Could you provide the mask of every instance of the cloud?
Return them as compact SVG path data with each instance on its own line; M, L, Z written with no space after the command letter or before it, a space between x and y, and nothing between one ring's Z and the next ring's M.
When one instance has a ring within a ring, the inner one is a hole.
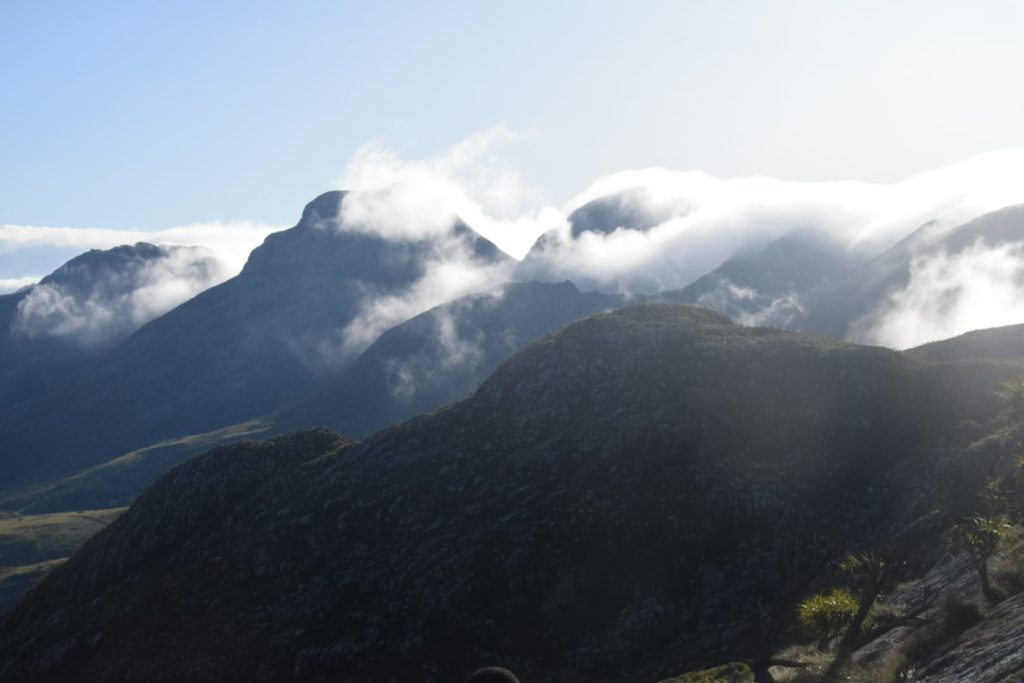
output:
M76 263L63 267L50 279L33 287L25 298L20 301L10 332L16 338L60 337L70 339L84 346L96 346L112 342L129 334L140 326L230 276L230 269L209 250L197 247L162 247L151 250L134 247L106 253L100 262Z
M449 233L423 243L422 275L408 287L397 293L381 295L373 291L368 291L356 316L336 335L319 343L319 355L331 364L343 363L365 349L387 330L433 308L470 294L492 289L497 285L508 281L514 262L509 260L487 261L478 257L472 249L471 236L464 234Z
M358 312L348 325L316 343L319 358L331 365L343 364L369 346L381 333L426 311L469 294L490 290L510 280L514 259L492 259L475 248L475 232L508 253L523 254L541 230L565 220L561 213L555 210L553 223L545 218L554 210L517 213L532 195L517 174L492 153L494 147L519 136L501 127L475 135L432 159L408 161L376 142L365 146L356 153L338 184L347 191L334 228L342 232L369 233L416 251L420 277L399 292L382 293L368 285ZM438 329L440 341L454 342L449 328ZM456 229L460 220L473 228L471 232ZM396 378L407 370L395 367Z
M801 298L796 292L788 292L781 296L775 297L767 296L752 288L739 286L724 277L717 286L699 297L696 304L721 312L742 325L787 328L793 326L805 313Z
M902 349L954 336L972 330L1024 322L1024 242L990 246L979 240L970 247L953 255L943 250L918 255L912 260L910 280L906 288L891 293L878 311L856 324L853 336L857 341Z
M233 274L240 271L252 249L262 243L266 236L280 228L253 221L213 221L196 223L159 230L91 228L32 226L0 224L0 254L35 248L73 249L83 251L91 249L108 249L116 246L141 242L181 246L198 246L207 248L226 264Z
M543 201L544 193L528 183L500 157L500 148L524 137L501 127L477 134L432 158L408 160L379 142L366 145L351 160L337 184L352 191L344 198L337 229L374 234L422 248L422 276L403 291L384 295L368 287L356 320L320 345L324 356L350 357L370 344L381 332L417 314L458 297L499 286L511 279L573 280L580 288L632 294L683 288L753 242L763 244L801 227L825 232L846 249L865 258L880 252L930 220L935 236L993 209L1024 200L1024 187L1013 181L1024 174L1024 148L998 151L894 183L808 182L761 177L718 178L702 171L677 171L659 168L627 170L598 179L580 193L557 205ZM228 275L239 271L250 253L275 227L253 221L199 223L156 231L0 225L0 254L40 248L71 249L107 248L136 241L208 247L225 263ZM736 318L752 323L784 324L801 316L801 302L796 291L780 296L736 289L722 305L736 308ZM587 231L574 235L567 217L588 202L618 195L629 196L618 208L644 218L642 229L615 228L614 214L603 232ZM113 318L140 321L217 279L201 278L188 286L172 272L165 288L150 282L139 289L154 302L148 308L140 298ZM517 269L480 260L452 232L458 218L516 258L523 258L541 235L541 243ZM74 322L91 309L88 296L71 304L57 293L49 292L48 308L65 312L68 320L49 329L88 329ZM907 343L894 316L873 338L896 344ZM910 292L905 300L886 302L896 311L921 310ZM944 267L955 278L977 273L937 261L930 268ZM13 273L0 287L13 288L28 281L28 273ZM930 272L922 260L915 272L920 280ZM108 305L96 305L99 328ZM35 303L45 303L41 292Z
M346 197L342 209L342 229L371 232L397 239L418 239L443 233L457 216L517 259L544 233L543 249L535 250L519 272L520 279L571 280L582 288L627 293L646 293L684 287L753 241L769 241L795 228L813 228L828 234L850 251L874 255L931 220L939 232L1011 203L1024 201L1024 188L1012 180L1024 174L1024 149L1001 150L891 184L852 181L808 182L759 177L721 179L700 171L676 171L659 168L627 170L601 178L560 206L530 204L543 195L502 162L493 149L519 138L504 128L498 128L475 135L435 158L409 162L379 143L365 146L354 157L340 183L347 189L363 190ZM628 196L629 212L665 218L648 229L584 233L574 238L567 220L570 213L592 201L617 195Z
M484 331L476 327L461 329L459 316L463 309L459 304L437 308L431 315L434 346L416 353L389 359L385 366L387 388L394 398L405 401L411 400L424 385L430 386L440 373L462 372L468 373L477 368L485 356L483 345L486 340ZM496 303L504 293L497 290L486 294L484 301Z
M338 186L353 192L345 197L341 211L341 229L377 234L390 239L422 239L444 235L457 217L513 257L521 258L541 232L564 223L564 213L554 207L524 208L529 202L537 199L539 192L525 185L519 175L492 152L495 147L523 136L500 127L476 134L442 154L426 160L407 161L379 143L372 143L361 148L348 165Z
M17 291L23 288L34 284L40 280L41 276L33 276L29 276L10 278L0 278L0 295Z
M645 187L646 191L632 196L650 201L652 213L672 204L686 208L645 231L621 228L608 233L588 232L573 238L566 228L556 228L543 240L543 249L531 255L522 272L523 278L570 279L583 288L622 292L646 293L683 287L714 268L749 243L770 241L795 228L813 228L828 234L848 250L873 256L925 223L933 220L939 234L986 212L1024 200L1024 188L1012 180L1024 174L1024 149L999 151L889 185L854 182L800 182L761 177L721 179L702 172L655 169L624 171L599 180L565 205L567 211L604 197Z
M541 195L503 162L494 149L518 138L502 127L480 134L431 159L409 161L377 142L359 150L339 183L354 192L344 198L340 229L372 233L396 240L428 240L443 237L457 217L517 258L530 254L513 275L514 279L571 280L582 289L637 294L683 288L745 248L769 242L795 230L811 229L827 236L855 260L868 260L929 222L932 238L987 212L1024 200L1024 187L1014 180L1024 175L1024 148L1000 150L890 184L853 181L809 182L761 177L719 178L701 171L677 171L660 168L627 170L601 178L558 207L539 202ZM361 318L346 331L341 346L349 351L363 347L379 332L417 312L458 295L501 284L508 272L476 273L476 265L459 260L432 264L423 279L403 294L368 301ZM804 315L799 292L770 295L738 289L718 293L729 301L719 302L745 324L792 325ZM622 223L636 225L635 216L656 218L642 221L644 229L614 228L616 217L604 215L602 230L573 233L568 218L572 212L602 198L606 206L623 211ZM955 311L954 323L934 323L930 328L957 333L968 320L997 319ZM879 339L909 343L889 326ZM951 277L966 277L970 272L955 267ZM629 201L606 201L617 196Z

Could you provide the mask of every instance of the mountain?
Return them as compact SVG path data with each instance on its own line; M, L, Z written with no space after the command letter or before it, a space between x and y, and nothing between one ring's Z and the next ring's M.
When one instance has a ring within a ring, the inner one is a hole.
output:
M528 343L588 315L621 307L626 301L620 296L581 292L569 282L555 283L511 283L486 294L468 296L435 308L389 330L360 355L348 371L336 377L314 395L286 411L281 421L294 427L324 425L350 435L363 436L399 420L434 410L469 394L502 362Z
M858 256L826 234L807 229L795 229L764 246L750 245L733 256L709 273L683 289L660 294L659 298L666 301L700 305L720 312L739 322L803 330L805 323L804 297L840 273L846 272L858 262Z
M312 393L318 384L350 362L355 354L343 348L344 330L376 299L402 295L422 277L432 260L457 259L483 265L505 262L508 258L489 242L459 223L444 239L396 241L343 228L338 218L344 192L329 192L308 203L296 227L271 235L251 255L240 275L207 290L140 329L93 364L55 387L44 402L30 410L8 412L0 420L6 451L0 466L0 479L8 483L69 472L169 438L211 431L270 413Z
M46 519L50 530L58 528L55 520L68 520L66 533L51 532L84 541L74 513L93 510L97 516L107 509L130 504L145 488L173 466L213 445L259 436L266 437L303 426L326 425L350 434L364 435L393 422L434 410L472 392L501 362L534 339L587 315L622 306L623 298L580 292L568 282L559 284L513 283L490 293L465 297L431 310L386 332L354 362L349 369L331 377L317 393L275 416L222 428L210 433L187 435L155 443L73 472L0 492L0 516L10 515L11 524L28 525L32 520ZM8 586L0 581L0 603L9 603L41 576L41 571L27 572L23 567L53 560L53 552L40 552L7 568L11 558L0 559L0 570L19 577Z
M567 217L568 229L555 228L540 235L515 270L514 279L521 281L557 282L575 278L574 284L585 289L609 289L615 291L622 289L589 274L567 270L565 259L576 260L570 253L578 240L586 241L588 237L609 235L619 230L644 233L669 220L686 216L692 208L684 201L676 198L666 199L643 187L635 187L592 199L569 213Z
M0 404L9 409L15 404L29 402L45 393L65 376L102 355L150 319L164 312L197 291L223 279L223 265L208 251L194 247L156 246L145 242L106 250L91 250L72 259L36 284L14 293L0 296ZM150 304L140 305L139 291L149 287ZM152 291L160 284L172 284L172 291Z
M1024 324L972 331L950 339L930 343L905 351L909 355L923 360L936 361L949 361L983 359L1017 361L1024 352Z
M683 289L659 293L660 300L707 306L745 324L768 325L805 331L850 341L903 346L876 331L900 301L933 323L958 305L959 298L980 265L991 262L983 251L1024 245L1024 206L1011 206L984 215L952 229L938 222L929 222L880 254L868 255L814 229L795 229L765 246L752 241L712 271ZM984 273L986 287L1012 287L1012 282L999 282L999 272ZM1016 274L1008 277L1024 280L1024 266L1016 262ZM919 270L941 281L921 283ZM971 256L975 259L958 269L959 259ZM929 264L937 266L945 275L928 269ZM980 255L970 252L983 249Z
M464 297L430 310L387 331L353 362L350 368L328 378L317 392L267 418L233 425L208 433L180 436L137 449L67 475L0 492L0 509L33 513L68 511L125 505L169 468L213 443L250 437L256 432L267 436L302 427L325 425L344 433L363 436L394 422L428 412L468 395L503 361L528 343L569 323L592 314L621 307L625 302L622 297L580 292L569 282L556 284L513 283L492 292Z
M935 257L940 254L954 258L979 242L988 247L1024 243L1024 205L1015 205L985 214L951 230L944 230L933 224L927 224L875 258L849 271L842 277L835 278L806 298L807 315L804 329L839 338L859 338L887 309L890 296L905 290L911 281L914 262Z
M124 454L70 475L0 492L0 615L6 611L51 569L62 562L129 505L154 481L179 462L219 444L274 434L270 424L253 421L213 432L172 439Z
M688 306L644 305L589 317L530 345L501 366L471 397L436 413L390 427L357 444L320 429L219 448L177 466L69 561L52 572L0 625L0 679L45 681L180 680L459 680L481 664L502 662L528 681L654 681L679 671L732 660L752 637L748 627L760 601L780 591L794 550L819 537L840 549L857 547L887 528L928 512L947 493L914 484L949 449L957 424L993 414L993 388L1006 370L986 361L927 363L884 349L856 346L783 331L737 326L719 314Z
M87 540L123 512L123 508L116 508L34 515L0 515L0 614L6 613L28 589L54 567L64 561Z
M648 188L636 187L593 199L571 212L568 217L572 237L576 238L586 232L609 234L620 228L632 230L645 231L673 217L684 216L688 213L688 206L678 201L661 201Z

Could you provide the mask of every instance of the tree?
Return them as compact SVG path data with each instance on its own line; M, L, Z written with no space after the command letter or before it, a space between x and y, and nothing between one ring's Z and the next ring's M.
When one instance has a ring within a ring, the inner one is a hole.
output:
M836 647L836 654L829 668L829 677L834 677L842 666L846 664L859 643L871 610L879 596L888 586L895 574L894 570L899 564L895 546L890 545L871 550L849 554L840 566L851 582L857 597L857 608L845 626L845 630Z
M1024 421L1024 379L1017 379L1001 383L998 395L1000 400L1001 414L1006 420L1019 423Z
M758 593L769 598L759 602L751 613L751 638L747 645L747 655L742 661L750 668L755 683L774 683L774 678L769 670L773 667L792 668L806 668L808 663L780 658L775 655L792 622L793 608L798 596L805 591L807 586L835 556L835 549L831 540L813 533L806 536L795 533L776 538L774 557L777 574L781 581L765 581Z
M1011 505L1010 503L1013 493L1006 485L1002 477L996 476L988 481L985 486L979 494L988 510L990 514L994 515L1003 516L1008 515Z
M750 656L742 661L750 668L755 683L776 683L770 671L770 667L799 668L806 668L808 663L776 657L775 653L778 648L781 636L785 632L786 622L786 609L790 604L787 599L790 595L787 591L773 601L759 603L754 615L754 636L750 649Z
M858 600L851 592L842 588L833 588L827 593L820 593L801 602L798 608L798 617L802 628L806 634L816 639L818 649L824 651L854 617L858 609Z
M988 573L988 561L998 549L1001 541L1009 528L1008 519L1003 515L993 515L991 516L977 516L966 519L955 526L950 533L950 543L954 550L968 555L979 576L983 596L990 603L998 602L999 596L991 585Z

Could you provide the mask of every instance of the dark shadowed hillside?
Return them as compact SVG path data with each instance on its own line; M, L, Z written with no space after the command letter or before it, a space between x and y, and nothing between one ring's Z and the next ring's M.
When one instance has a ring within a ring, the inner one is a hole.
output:
M361 437L393 422L434 410L471 393L501 362L532 340L587 315L620 307L624 302L623 297L581 292L568 282L558 284L516 283L485 294L465 297L426 312L386 332L346 369L310 384L314 394L290 406L283 399L280 413L206 433L175 436L76 470L9 490L0 489L0 509L31 511L69 511L128 504L150 483L175 464L218 441L238 440L257 431L269 435L308 426L323 425Z
M222 447L174 468L119 519L44 580L0 627L0 678L64 681L163 680L458 680L482 663L505 662L528 681L649 680L734 658L749 639L754 605L785 582L789 544L821 534L837 547L851 547L901 519L911 485L906 466L940 452L948 431L964 418L991 415L995 377L914 361L893 351L853 346L775 330L739 327L709 310L652 304L591 317L529 346L500 367L470 399L351 444L325 431L302 432L264 442Z
M625 302L624 297L581 292L569 282L555 283L513 283L487 294L466 297L430 310L386 332L357 359L351 368L318 392L287 411L279 423L295 426L324 425L346 434L362 436L395 422L429 411L466 396L504 360L531 341L588 315L621 307Z

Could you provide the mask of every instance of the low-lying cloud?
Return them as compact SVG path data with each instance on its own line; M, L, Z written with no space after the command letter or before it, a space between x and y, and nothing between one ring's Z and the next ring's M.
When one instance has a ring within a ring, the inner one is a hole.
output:
M968 248L954 255L941 250L916 256L912 261L910 281L906 287L890 294L889 299L881 304L879 312L861 322L854 334L859 341L901 349L951 337L970 330L1014 324L1024 322L1024 243L1014 243L991 246L980 240Z
M507 282L514 264L511 260L487 261L474 253L470 235L450 232L419 244L423 250L422 275L408 287L396 293L380 294L374 291L368 291L356 316L337 336L320 343L319 349L321 357L335 364L345 362L365 349L387 330L433 308L467 295L493 288L496 283Z
M607 234L589 232L574 238L565 227L556 227L544 242L546 248L532 255L525 276L571 279L581 287L631 293L652 293L659 290L681 288L712 269L751 242L769 242L795 229L812 228L828 234L847 249L869 255L879 253L930 220L945 230L981 214L1024 199L1024 188L1011 186L1006 180L1024 173L1024 150L989 155L893 184L872 184L857 182L800 182L761 178L718 179L702 172L679 172L660 169L621 172L597 182L567 205L567 209L632 188L645 187L662 205L674 201L687 209L646 231L620 229Z
M391 239L408 240L443 234L458 217L516 258L527 257L511 276L519 280L572 281L582 289L628 294L645 294L683 288L753 243L764 245L791 232L810 229L826 235L855 261L867 261L929 221L935 237L989 211L1024 201L1024 187L1015 181L1024 175L1024 148L998 151L893 183L807 182L759 177L721 179L700 171L675 171L657 168L625 171L602 178L562 205L531 205L541 195L489 153L493 146L511 139L507 131L499 130L479 135L433 159L408 162L381 145L368 146L355 156L340 184L360 191L347 196L341 211L343 229L371 232ZM886 305L897 311L870 339L901 347L928 336L965 331L966 327L1024 320L1024 316L984 306L969 314L966 307L915 306L931 273L978 278L982 263L965 254L954 265L939 260L915 265L916 288ZM448 277L426 278L403 297L393 297L374 303L364 320L379 320L351 338L364 340L405 315L484 284L498 286L505 271L476 278L470 269L461 269L458 279L473 283L463 288L450 286ZM643 229L617 228L590 232L569 224L569 215L593 200L628 194L630 215L658 216L660 221ZM743 323L785 325L804 314L799 292L773 296L737 290L733 299L764 299L762 307L741 306L736 318ZM1010 295L1000 278L1006 271L990 267L989 276L963 283L964 301L973 301L983 287L1003 287L992 296ZM909 310L945 318L916 323L920 333L900 332Z
M402 291L381 293L369 285L357 317L318 349L324 357L348 359L363 350L384 331L420 313L464 295L489 290L514 279L571 280L582 289L628 294L643 294L683 288L752 244L764 245L792 231L810 229L827 235L856 260L877 255L929 221L934 237L988 211L1024 201L1024 149L1002 150L893 183L807 182L759 177L721 179L700 171L676 171L659 168L622 171L600 179L561 205L544 202L544 193L523 180L495 150L522 137L500 128L481 133L430 159L408 160L378 142L365 146L351 160L337 184L351 191L343 201L335 228L411 244L422 251L421 276ZM100 330L148 319L241 269L248 255L275 227L251 222L196 224L158 231L0 226L0 253L50 246L57 248L105 248L138 240L174 245L201 245L211 250L227 265L214 277L198 277L187 269L151 272L135 285L136 294L78 296L39 287L26 307L23 332L102 338ZM982 326L1024 321L1016 306L1012 248L979 246L959 254L923 254L915 261L909 288L889 294L882 312L862 322L853 332L859 339L900 347ZM718 304L743 323L789 325L804 313L799 291L770 295L735 284ZM569 223L572 213L596 200L618 196L622 218L606 213L600 231ZM521 263L493 262L480 258L453 227L461 220ZM0 284L11 290L28 283L30 273L15 273ZM985 296L1001 304L984 305Z
M787 328L792 327L803 315L805 311L799 294L795 292L788 292L782 296L774 297L767 296L752 288L739 286L727 280L723 280L717 287L701 295L695 304L721 312L742 325Z
M565 222L565 213L553 207L525 208L541 194L524 183L518 174L492 152L494 148L519 136L503 128L496 128L473 136L442 154L426 160L406 161L379 143L371 143L358 151L339 180L339 187L352 191L344 200L340 216L343 229L373 233L389 239L421 239L444 236L457 217L514 258L522 258L540 233Z
M388 360L385 367L387 389L394 398L405 401L412 400L425 386L429 387L444 373L458 372L470 373L478 367L485 357L483 348L486 338L484 331L476 327L463 328L460 317L465 307L458 304L440 308L433 312L430 319L433 329L433 345L420 350L416 353ZM502 294L499 290L486 296L485 301L499 302Z
M69 339L84 346L98 346L123 338L142 325L230 276L232 270L207 249L195 247L161 247L155 250L146 248L142 254L132 252L128 257L110 258L99 265L73 264L62 268L54 278L34 286L20 302L10 332L16 338L56 337Z

